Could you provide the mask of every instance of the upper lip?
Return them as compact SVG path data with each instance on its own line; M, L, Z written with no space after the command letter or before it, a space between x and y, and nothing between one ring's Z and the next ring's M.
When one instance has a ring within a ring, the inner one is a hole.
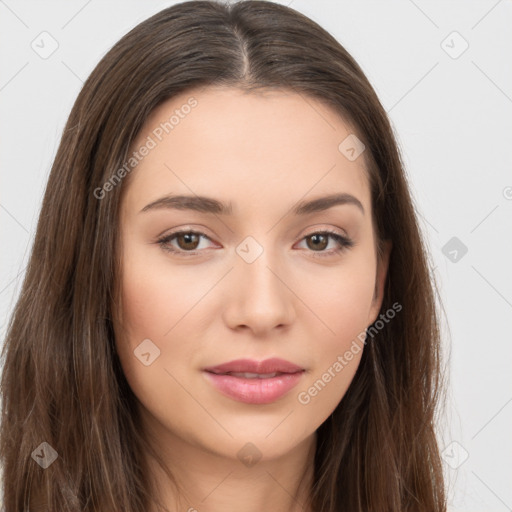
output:
M204 368L205 371L219 374L231 372L243 372L259 374L282 373L296 373L304 370L303 368L283 359L277 358L272 358L261 361L246 359L240 359L231 361L215 366Z

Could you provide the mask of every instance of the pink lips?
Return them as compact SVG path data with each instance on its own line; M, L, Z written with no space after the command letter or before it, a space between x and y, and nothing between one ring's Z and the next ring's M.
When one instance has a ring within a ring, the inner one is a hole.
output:
M229 397L241 402L253 404L265 404L273 402L297 385L304 373L304 369L288 361L276 358L259 361L244 359L236 360L212 367L204 368L204 375L220 392ZM233 375L243 373L256 374L264 378L255 376Z

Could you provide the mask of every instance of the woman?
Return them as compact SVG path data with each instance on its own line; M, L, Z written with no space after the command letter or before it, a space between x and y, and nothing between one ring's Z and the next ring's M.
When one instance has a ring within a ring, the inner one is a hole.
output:
M137 26L108 52L85 83L70 114L48 182L25 281L10 324L4 350L1 441L5 508L10 511L44 510L79 511L268 510L322 512L349 511L445 511L445 494L434 420L441 385L438 322L428 262L396 143L386 114L359 66L339 43L322 28L293 9L266 1L248 1L230 5L201 1L172 5Z

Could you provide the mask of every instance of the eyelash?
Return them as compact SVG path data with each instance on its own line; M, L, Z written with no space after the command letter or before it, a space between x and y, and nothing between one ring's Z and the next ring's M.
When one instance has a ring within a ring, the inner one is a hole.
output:
M338 254L354 246L354 241L347 237L336 232L328 230L324 230L322 231L314 232L304 237L301 241L316 235L326 235L335 240L338 245L338 248L327 251L311 251L314 257L324 258ZM157 240L157 242L164 251L171 253L179 257L188 257L197 255L201 251L186 251L173 248L169 243L179 235L186 234L194 234L209 239L204 233L192 230L184 230L169 234Z

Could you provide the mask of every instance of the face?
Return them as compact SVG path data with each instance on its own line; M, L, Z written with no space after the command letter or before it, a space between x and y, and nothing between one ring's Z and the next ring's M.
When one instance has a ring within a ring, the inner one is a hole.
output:
M313 99L289 92L244 93L236 89L211 88L180 94L155 109L132 146L139 159L125 186L120 215L121 294L119 302L120 321L116 323L116 345L127 380L138 399L144 423L166 447L182 441L200 450L235 460L240 449L252 450L264 459L276 458L309 440L342 399L354 376L363 351L364 330L379 316L388 258L377 261L370 192L363 154L357 158L338 147L354 131L333 111ZM238 359L252 360L255 366L214 368ZM275 357L295 366L256 366L259 362ZM340 201L325 205L307 202L338 194ZM243 373L278 375L259 379ZM178 201L175 196L191 196Z

